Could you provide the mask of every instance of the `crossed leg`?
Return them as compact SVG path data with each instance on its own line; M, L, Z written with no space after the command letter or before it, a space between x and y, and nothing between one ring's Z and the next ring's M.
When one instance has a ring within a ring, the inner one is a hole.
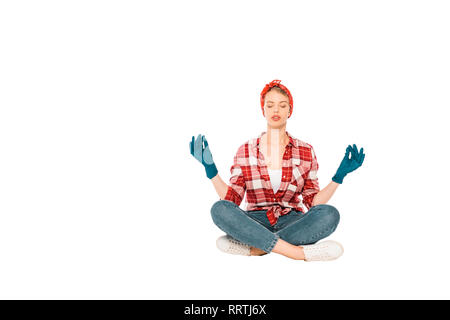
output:
M251 248L251 255L262 255L270 252L274 252L296 260L304 260L305 258L302 245L314 243L330 235L336 228L339 222L339 211L334 207L327 204L316 205L303 215L299 215L295 221L282 224L278 230L274 231L270 230L264 221L258 221L252 218L238 206L232 202L224 200L219 200L211 207L211 213L214 223L225 232L234 238L253 247Z

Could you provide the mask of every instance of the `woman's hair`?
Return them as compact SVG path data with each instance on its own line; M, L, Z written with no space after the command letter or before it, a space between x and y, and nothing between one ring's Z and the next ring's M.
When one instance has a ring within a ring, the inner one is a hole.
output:
M267 92L266 94L271 91L272 91L272 90L284 95L285 96L288 98L288 102L289 100L289 96L286 91L277 86L273 86L275 87L270 88Z

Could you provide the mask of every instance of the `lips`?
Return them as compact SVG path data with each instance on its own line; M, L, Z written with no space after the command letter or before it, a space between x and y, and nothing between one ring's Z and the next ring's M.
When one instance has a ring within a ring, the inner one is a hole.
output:
M280 119L280 117L278 116L272 116L271 119L275 121L281 120Z

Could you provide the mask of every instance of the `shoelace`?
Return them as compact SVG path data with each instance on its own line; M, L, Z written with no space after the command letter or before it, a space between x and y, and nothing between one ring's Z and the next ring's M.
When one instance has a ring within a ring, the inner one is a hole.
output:
M228 251L231 253L243 254L247 254L249 247L249 246L238 241L230 237L228 237L228 240L230 244Z

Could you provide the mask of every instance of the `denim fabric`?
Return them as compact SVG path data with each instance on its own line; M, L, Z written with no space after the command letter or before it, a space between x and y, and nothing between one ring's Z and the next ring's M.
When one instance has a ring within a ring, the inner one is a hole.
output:
M294 245L304 245L314 243L328 236L335 231L340 219L339 211L333 206L326 204L322 204L311 207L309 211L304 214L297 211L292 211L286 215L280 216L276 224L271 226L266 214L266 210L256 211L244 211L238 205L233 202L225 200L219 200L213 204L211 211L211 215L214 222L219 228L230 236L241 242L260 249L268 253L271 252L276 243L280 238Z

